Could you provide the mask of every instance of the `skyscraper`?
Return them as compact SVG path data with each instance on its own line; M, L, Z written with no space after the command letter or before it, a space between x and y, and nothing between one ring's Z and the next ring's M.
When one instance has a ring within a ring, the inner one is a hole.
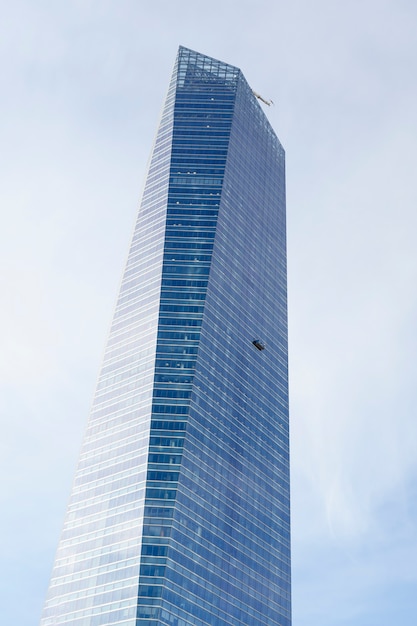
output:
M152 154L144 193L128 257L41 622L41 626L96 626L112 624L127 626L290 626L290 554L285 202L284 151L240 69L180 47Z

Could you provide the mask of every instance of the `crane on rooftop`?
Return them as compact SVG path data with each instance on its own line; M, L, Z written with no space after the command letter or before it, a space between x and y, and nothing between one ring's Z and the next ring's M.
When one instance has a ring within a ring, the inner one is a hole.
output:
M274 105L274 102L271 100L267 100L264 98L258 93L253 90L252 89L252 93L253 93L255 97L262 101L262 102L268 106Z

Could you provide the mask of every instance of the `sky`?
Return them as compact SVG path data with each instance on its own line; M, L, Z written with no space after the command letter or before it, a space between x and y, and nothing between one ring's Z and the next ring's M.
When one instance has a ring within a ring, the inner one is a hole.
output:
M287 152L287 167L293 579L293 626L415 626L417 618L417 387L416 383L417 313L417 198L415 168L417 143L417 5L414 0L278 0L144 1L138 0L15 0L3 5L0 32L1 99L0 104L0 294L0 465L0 624L38 625L77 458L143 184L148 159L178 46L183 45L240 67L253 89L276 104L265 110Z

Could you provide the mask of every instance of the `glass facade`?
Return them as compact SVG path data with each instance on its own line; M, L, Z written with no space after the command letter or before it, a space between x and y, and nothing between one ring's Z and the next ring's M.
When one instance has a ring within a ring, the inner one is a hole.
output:
M290 626L290 549L285 204L285 155L282 147L240 69L180 47L150 163L144 194L123 279L40 626L97 626L111 624L129 626Z

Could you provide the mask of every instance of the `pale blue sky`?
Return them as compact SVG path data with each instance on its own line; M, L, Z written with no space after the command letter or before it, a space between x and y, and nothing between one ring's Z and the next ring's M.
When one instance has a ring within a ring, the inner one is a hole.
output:
M0 624L37 626L63 518L69 490L154 135L179 43L240 67L254 89L277 104L266 111L287 152L293 528L293 626L415 626L417 619L417 387L416 383L417 313L417 199L415 170L417 142L417 4L412 0L292 0L153 1L127 0L16 0L3 6L0 28L0 60L3 94L0 104L1 159L0 308L1 519Z

